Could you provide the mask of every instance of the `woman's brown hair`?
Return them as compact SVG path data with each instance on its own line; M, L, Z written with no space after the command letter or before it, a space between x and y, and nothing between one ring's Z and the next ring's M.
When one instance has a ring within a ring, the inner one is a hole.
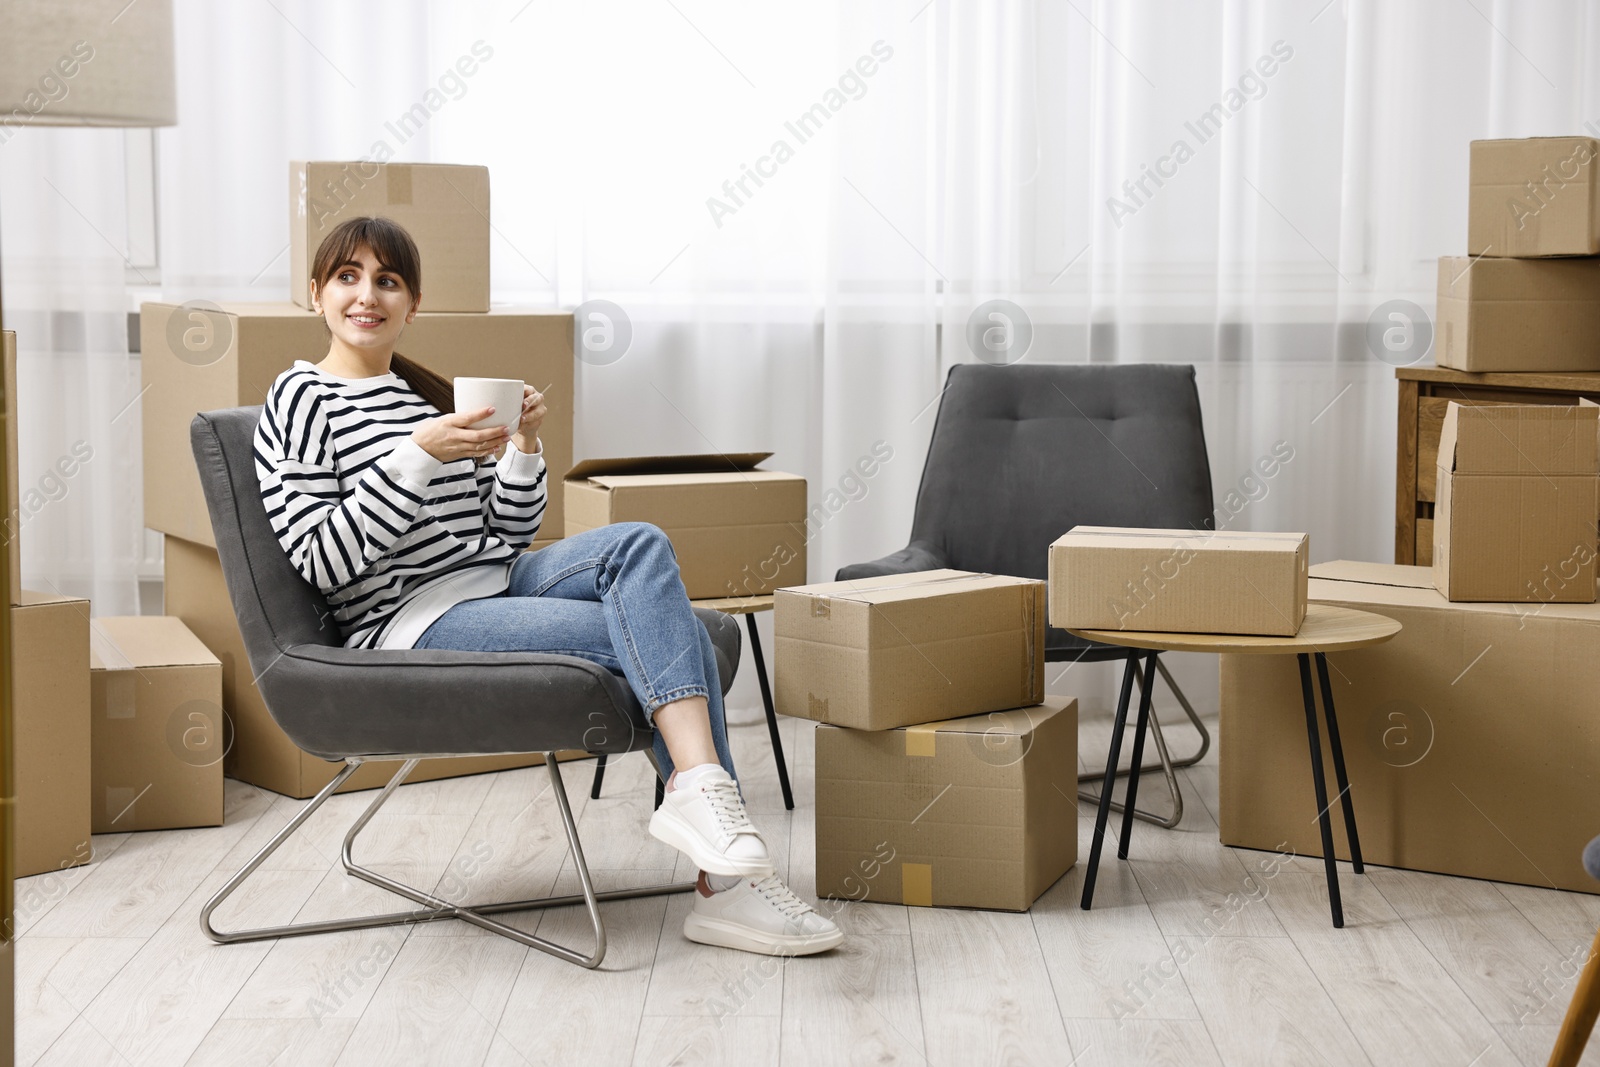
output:
M344 264L354 260L362 248L368 248L383 267L399 276L415 303L421 297L421 273L420 254L412 237L402 226L387 217L352 217L337 225L320 243L312 265L311 276L320 292ZM443 413L454 413L453 384L439 374L397 352L391 358L391 370L425 400Z

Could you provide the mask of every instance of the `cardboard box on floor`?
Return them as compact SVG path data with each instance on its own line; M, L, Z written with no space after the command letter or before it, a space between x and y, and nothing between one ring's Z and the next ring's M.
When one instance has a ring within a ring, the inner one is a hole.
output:
M91 623L91 796L93 833L103 833L223 825L224 808L222 765L225 743L220 662L178 618L167 616L99 617Z
M1469 372L1600 371L1600 257L1533 259L1442 257L1439 262L1434 353L1438 366Z
M1473 256L1518 257L1589 255L1600 253L1600 169L1595 162L1600 153L1600 141L1584 136L1475 140L1470 145L1468 251Z
M289 304L227 304L219 310L148 302L141 313L145 526L199 545L215 546L190 444L189 425L196 412L263 403L275 378L299 359L317 362L327 352L328 338L322 318ZM571 313L496 310L487 314L421 314L405 331L398 350L447 378L465 376L517 378L547 393L549 412L540 431L551 490L540 534L559 538L562 528L562 494L554 488L571 464L574 393Z
M401 224L417 243L422 266L421 311L486 313L490 308L490 185L488 168L481 166L405 163L292 161L289 166L290 224L290 298L301 307L310 308L309 284L312 264L323 239L344 220L360 216L384 216Z
M5 457L5 518L0 533L5 539L5 550L8 555L9 584L6 605L15 605L21 602L20 532L22 520L20 508L20 481L18 467L16 351L16 334L12 331L2 331L0 335L0 386L3 390L4 439Z
M1077 859L1077 707L1075 699L885 731L861 731L823 725L815 731L816 883L819 896L923 906L968 907L1024 911L1068 870Z
M1364 859L1373 864L1593 893L1600 887L1581 867L1581 851L1600 826L1600 627L1600 605L1449 603L1433 588L1428 568L1339 561L1314 567L1310 585L1311 601L1376 612L1403 623L1395 639L1364 649L1327 656ZM1291 656L1224 655L1221 659L1220 838L1227 845L1321 857L1298 671ZM1349 858L1338 810L1332 818L1336 855Z
M1554 602L1588 603L1596 600L1597 511L1600 507L1600 407L1583 399L1577 406L1517 405L1465 406L1452 402L1447 407L1438 456L1432 571L1435 587L1451 601Z
M257 688L215 549L169 536L164 539L166 613L180 618L221 662L223 704L232 732L223 767L228 776L292 797L307 798L328 783L342 766L302 751L290 741L272 717ZM408 783L540 764L544 760L538 754L422 760L407 779ZM373 761L362 765L340 789L340 793L385 785L399 767L399 761ZM563 753L563 759L582 758L584 752Z
M83 599L22 591L19 605L10 607L13 644L13 752L16 799L14 860L17 878L83 865L91 860L91 766L89 602Z
M1309 542L1306 534L1112 528L1077 526L1049 546L1050 624L1064 628L1292 636L1304 621Z
M824 583L780 589L774 599L775 711L857 730L886 730L953 717L1034 705L1044 699L1045 582L945 569L851 581Z
M659 525L672 541L688 596L693 599L764 595L782 586L806 581L806 481L798 475L756 469L771 453L755 453L591 459L573 465L564 477L565 537L616 522L641 521Z

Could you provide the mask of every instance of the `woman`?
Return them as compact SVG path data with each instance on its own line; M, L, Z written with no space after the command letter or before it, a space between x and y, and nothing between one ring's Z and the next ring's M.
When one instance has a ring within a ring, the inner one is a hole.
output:
M670 543L656 526L623 522L569 537L532 554L523 551L538 532L547 497L547 474L537 432L548 409L540 392L526 386L517 428L470 429L495 410L455 412L450 382L393 351L403 330L415 317L422 287L417 246L401 226L383 218L353 218L337 226L320 245L313 264L310 295L332 338L320 363L298 362L275 380L254 440L261 490L274 531L298 571L326 596L348 647L552 652L586 658L626 677L651 721L667 796L650 821L650 833L687 854L702 871L684 933L690 940L775 955L811 954L838 945L843 934L777 879L766 844L747 816L733 773L713 644L689 604Z

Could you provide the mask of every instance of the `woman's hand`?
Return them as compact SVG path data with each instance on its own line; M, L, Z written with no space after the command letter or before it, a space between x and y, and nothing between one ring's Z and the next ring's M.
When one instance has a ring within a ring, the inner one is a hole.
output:
M519 426L514 442L518 450L526 454L533 454L539 451L537 433L548 412L543 395L531 386L525 385Z
M510 429L501 424L482 429L469 429L470 425L494 414L492 406L480 410L442 415L419 424L410 437L427 453L444 463L467 457L479 459L495 455L511 437Z

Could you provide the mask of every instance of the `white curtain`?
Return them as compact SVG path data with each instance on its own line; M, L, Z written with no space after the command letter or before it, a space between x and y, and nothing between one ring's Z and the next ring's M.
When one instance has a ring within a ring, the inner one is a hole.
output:
M1477 0L1114 3L1107 0L946 0L769 6L698 0L214 4L178 2L180 126L159 132L160 272L157 286L116 288L122 261L42 181L69 182L117 244L120 160L90 133L31 131L0 148L7 320L21 330L31 386L56 426L26 436L23 479L128 397L128 371L113 370L115 331L52 329L146 297L280 300L287 295L286 161L369 157L487 163L493 178L493 282L497 302L549 306L610 299L632 319L633 346L620 362L579 368L577 406L577 456L762 449L838 504L809 546L813 580L904 544L938 390L950 365L975 359L966 336L974 307L997 297L1018 304L1033 330L1027 361L1175 361L1197 365L1216 495L1232 528L1309 530L1314 558L1392 559L1395 401L1392 370L1366 346L1367 316L1384 301L1409 299L1431 315L1435 257L1464 250L1467 144L1472 138L1600 131L1597 31L1590 4ZM138 464L122 449L120 463L40 514L25 544L25 572L50 581L85 578L100 597L126 586L138 512L125 504ZM1282 441L1295 456L1269 483L1251 480L1252 465ZM864 485L848 474L881 441L894 456ZM393 122L418 103L429 112L423 129L402 139ZM105 356L104 378L76 368Z

